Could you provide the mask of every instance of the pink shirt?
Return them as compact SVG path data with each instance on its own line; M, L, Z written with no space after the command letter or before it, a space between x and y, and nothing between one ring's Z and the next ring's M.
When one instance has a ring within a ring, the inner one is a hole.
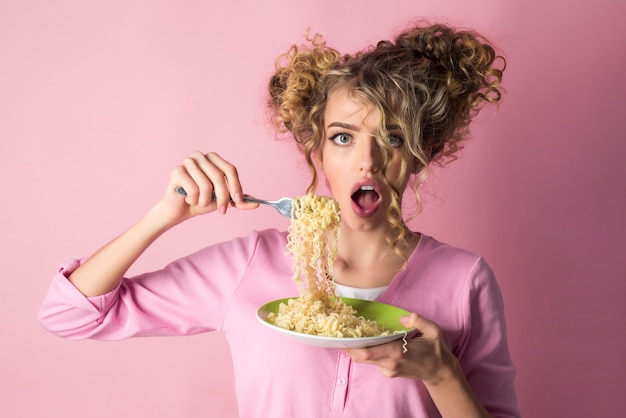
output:
M340 350L307 346L269 329L258 322L255 312L259 306L271 300L298 295L296 284L292 281L291 261L285 251L286 232L266 230L206 248L170 264L162 270L124 279L117 288L105 295L85 298L66 278L80 264L78 260L69 261L61 266L40 309L39 318L43 327L59 336L71 339L89 338L111 340L142 336L186 335L217 330L225 334L233 357L236 389L240 415L244 417L394 417L440 417L422 382L403 378L385 378L375 366L355 363ZM513 381L515 370L508 353L502 298L492 272L484 260L466 251L449 246L423 235L404 271L398 273L378 301L395 305L422 315L440 325L446 345L458 357L469 382L485 407L496 417L519 417Z

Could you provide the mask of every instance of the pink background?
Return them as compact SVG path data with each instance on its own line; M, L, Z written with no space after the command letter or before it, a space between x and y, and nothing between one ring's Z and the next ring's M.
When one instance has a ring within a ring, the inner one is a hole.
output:
M217 151L237 164L248 193L271 198L303 193L306 179L302 164L294 160L291 145L274 140L264 107L264 87L276 56L301 38L307 27L324 34L330 44L349 51L391 34L411 17L446 17L448 22L469 25L489 35L508 56L505 100L495 117L484 116L474 128L474 138L458 162L436 174L428 184L426 209L415 226L438 238L484 255L494 268L505 296L512 354L519 369L517 388L524 417L616 417L626 410L625 280L626 143L622 125L626 117L625 4L622 0L525 0L408 0L226 1L68 1L60 2L0 0L0 205L0 263L4 272L0 285L0 414L7 417L236 417L230 356L220 334L178 338L139 339L113 343L65 341L43 332L34 318L57 264L67 257L88 255L138 218L161 195L171 168L195 149ZM133 268L134 272L154 268L209 243L246 233L250 228L286 227L286 221L265 207L256 212L198 218L165 235Z

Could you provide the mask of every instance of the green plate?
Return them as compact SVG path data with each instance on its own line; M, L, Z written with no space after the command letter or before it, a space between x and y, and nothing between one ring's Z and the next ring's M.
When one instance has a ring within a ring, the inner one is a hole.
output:
M401 308L395 306L372 301L350 298L342 298L347 305L351 306L357 310L358 315L370 320L374 320L379 324L392 333L391 335L372 337L352 338L330 337L307 334L282 328L267 321L267 316L270 312L278 313L279 307L281 303L286 303L290 298L284 298L269 302L260 307L257 312L257 317L261 323L276 331L295 339L303 343L320 347L331 348L360 348L382 344L402 338L406 333L409 334L416 330L413 328L406 328L399 322L399 318L403 316L409 315L409 312Z

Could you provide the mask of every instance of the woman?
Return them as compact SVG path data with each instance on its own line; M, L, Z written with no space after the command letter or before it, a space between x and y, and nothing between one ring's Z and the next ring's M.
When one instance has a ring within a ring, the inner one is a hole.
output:
M402 197L409 184L419 201L418 189L431 165L454 157L467 133L469 123L484 102L499 102L503 61L483 38L473 32L457 31L444 25L415 26L391 40L352 55L343 55L328 46L316 35L306 48L293 47L278 60L277 70L270 82L270 104L278 130L291 135L301 147L313 175L308 191L314 192L321 175L341 209L340 238L332 274L338 294L387 302L414 313L402 319L404 325L420 330L403 351L402 340L366 349L337 350L308 346L276 334L257 323L254 313L264 302L297 294L297 285L291 278L291 261L285 253L287 233L274 230L252 231L249 236L214 245L175 261L162 270L124 279L124 274L145 249L167 230L194 216L216 212L225 214L230 207L249 210L258 205L242 201L243 189L235 167L215 153L194 153L172 172L164 197L138 222L86 260L74 260L62 266L40 311L40 321L46 329L66 338L120 339L137 336L184 335L217 330L227 335L233 357L240 414L244 417L359 417L375 415L386 417L519 417L513 383L515 371L508 352L501 296L491 270L482 258L409 229L403 220ZM188 193L183 199L175 190L181 185Z

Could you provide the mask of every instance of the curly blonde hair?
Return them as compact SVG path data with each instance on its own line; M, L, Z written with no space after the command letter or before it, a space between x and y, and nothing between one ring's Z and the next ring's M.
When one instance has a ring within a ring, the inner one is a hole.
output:
M389 179L385 171L394 149L386 142L386 128L392 126L401 130L405 140L401 150L404 154L400 182L410 174L415 178L411 184L417 200L419 213L421 202L418 189L428 175L432 164L453 161L469 133L469 124L485 103L500 102L502 74L506 63L485 38L473 31L456 29L442 24L418 24L397 35L394 40L384 40L362 51L351 54L343 54L327 45L321 35L307 36L308 45L300 47L294 45L277 60L276 71L269 81L269 105L273 112L273 123L280 132L289 132L301 148L312 174L312 179L307 191L312 192L317 188L318 176L313 159L321 149L324 138L324 113L329 96L337 88L348 87L353 93L377 107L380 115L378 143L386 152L382 173L384 181L391 192L392 200L386 215L394 231L388 239L395 249L403 240L406 233L400 204L402 191L398 179Z

